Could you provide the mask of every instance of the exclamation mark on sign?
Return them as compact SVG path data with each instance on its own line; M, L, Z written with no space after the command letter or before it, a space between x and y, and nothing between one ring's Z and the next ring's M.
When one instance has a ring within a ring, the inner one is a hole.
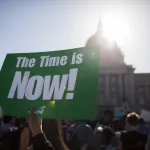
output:
M69 76L68 87L67 91L68 89L68 92L71 92L66 94L66 99L73 99L74 95L74 91L73 93L75 87L76 81L78 70L78 68L74 69L70 69Z

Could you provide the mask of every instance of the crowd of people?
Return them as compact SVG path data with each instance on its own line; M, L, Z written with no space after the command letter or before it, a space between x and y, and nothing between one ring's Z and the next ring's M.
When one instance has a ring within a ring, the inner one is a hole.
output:
M38 118L35 114L31 112L30 116L27 118L21 118L17 117L5 116L1 119L0 132L0 150L150 150L150 126L144 120L140 118L138 114L134 112L128 113L124 118L124 128L120 130L116 129L117 124L113 122L111 124L107 125L97 122L93 122L79 121L68 121L52 119L44 119Z

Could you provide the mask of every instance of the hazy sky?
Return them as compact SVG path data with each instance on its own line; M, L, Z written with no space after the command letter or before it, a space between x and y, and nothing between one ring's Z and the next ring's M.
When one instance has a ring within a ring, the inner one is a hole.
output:
M125 60L128 64L132 64L136 68L136 72L150 72L150 0L126 0L122 1L120 0L116 1L110 0L111 1L103 0L0 0L0 68L2 64L7 53L25 52L48 51L53 50L66 49L84 46L87 39L96 31L98 25L99 15L107 13L114 13L118 14L126 21L130 28L130 33L128 37L124 38L124 42L120 44L122 50L125 55Z

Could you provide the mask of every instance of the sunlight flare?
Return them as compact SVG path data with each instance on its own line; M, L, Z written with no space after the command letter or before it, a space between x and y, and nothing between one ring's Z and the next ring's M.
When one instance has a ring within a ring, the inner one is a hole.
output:
M102 18L103 31L104 38L105 37L110 41L115 41L120 45L124 43L126 39L129 35L129 26L127 22L125 21L127 20L122 17L124 16L119 16L119 14L103 14L101 20Z

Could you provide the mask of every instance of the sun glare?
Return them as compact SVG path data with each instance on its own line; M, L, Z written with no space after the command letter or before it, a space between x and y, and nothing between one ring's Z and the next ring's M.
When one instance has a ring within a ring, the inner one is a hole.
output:
M109 40L111 41L115 41L120 45L124 43L126 38L129 36L129 27L127 23L123 17L121 18L122 17L118 15L120 14L103 14L101 20L102 18L103 32L104 36Z

